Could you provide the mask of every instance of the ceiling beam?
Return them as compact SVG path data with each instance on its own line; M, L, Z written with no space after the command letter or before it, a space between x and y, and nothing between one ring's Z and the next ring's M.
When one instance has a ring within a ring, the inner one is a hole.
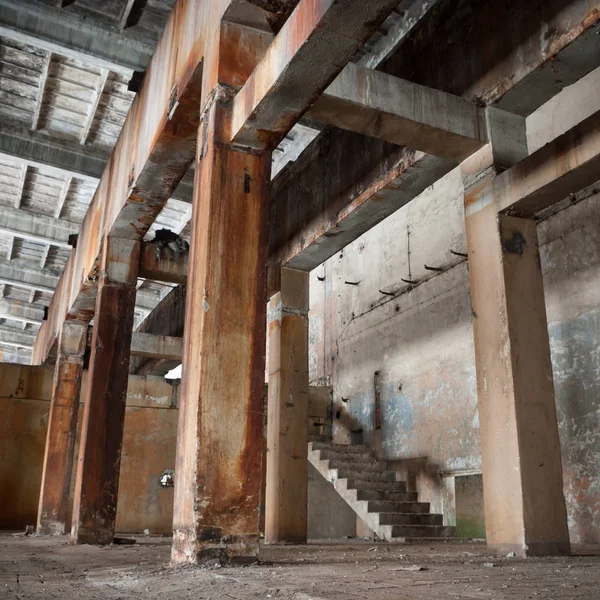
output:
M473 103L459 97L353 64L348 64L336 79L319 98L307 113L308 118L368 136L383 139L394 144L407 146L431 154L460 162L487 144L487 131L484 112Z
M11 236L41 244L49 244L63 248L70 249L69 236L78 232L79 226L71 222L8 207L3 207L0 211L0 232Z
M31 365L31 350L27 348L23 348L20 346L15 346L5 345L9 347L3 347L2 341L0 344L0 362L19 364L26 365Z
M186 296L186 288L180 285L174 288L158 305L141 325L139 331L153 334L179 337L183 335L184 327ZM146 359L135 357L130 362L130 374L165 374L181 362Z
M294 269L310 271L335 254L379 222L412 200L455 167L456 162L378 140L368 140L369 152L365 153L366 137L346 131L336 131L335 136L345 150L340 153L329 153L330 138L326 135L317 138L292 166L282 173L272 184L269 245L269 260L272 266L283 264ZM321 194L310 193L314 189L321 189Z
M408 33L418 25L422 20L426 18L429 12L440 0L420 0L410 2L409 7L405 6L406 2L402 3L401 10L395 11L390 17L386 23L388 30L386 34L379 39L370 47L369 52L364 55L357 63L369 69L375 69L391 57L398 52Z
M185 284L187 280L189 254L189 250L181 251L173 250L169 246L157 241L143 243L140 255L140 265L138 277L148 279L154 281L167 282L177 284Z
M488 190L488 182L483 181L470 190L465 199L466 215L471 215L492 203L496 205L498 212L521 217L531 217L597 181L600 176L600 110L568 131L518 163L513 167L496 176Z
M0 301L0 318L9 319L13 319L35 325L40 325L44 318L44 309L40 306L6 298L2 298Z
M4 327L0 327L0 344L12 347L18 347L32 349L35 341L35 334L28 334L24 332Z
M39 269L18 261L0 260L0 283L29 290L53 294L59 281L58 274L52 271Z
M133 356L137 356L145 358L175 361L181 361L183 356L183 338L167 336L138 332L133 332L130 351Z
M134 71L144 71L148 65L155 47L150 41L131 32L116 32L99 20L95 21L72 12L40 2L29 0L3 0L0 4L0 35L18 42L36 46L46 51L56 53L69 58L82 61L89 65L129 75Z
M63 141L25 128L7 124L3 121L0 125L0 154L9 158L23 160L30 166L58 172L59 176L72 176L85 180L97 182L101 176L108 160L109 155L85 148L75 142Z
M110 157L108 153L100 152L83 145L55 138L21 127L3 122L0 126L0 156L24 161L27 165L53 172L60 177L74 177L78 179L97 183L102 175ZM193 185L187 182L181 182L172 197L191 204L192 199Z
M265 55L233 101L232 141L242 146L258 149L274 149L315 100L335 78L356 52L372 34L385 20L397 4L398 0L348 0L344 3L333 0L301 0L296 8L269 47Z

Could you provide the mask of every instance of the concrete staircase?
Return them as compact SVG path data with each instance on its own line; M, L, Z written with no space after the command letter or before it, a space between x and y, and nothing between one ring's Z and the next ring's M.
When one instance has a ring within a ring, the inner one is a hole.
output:
M418 502L417 492L407 492L406 482L396 481L396 473L388 470L385 464L374 457L370 449L365 445L355 446L335 445L329 442L313 441L309 443L308 457L310 462L326 480L330 482L338 493L354 511L382 541L406 541L412 538L450 538L455 536L455 528L443 526L443 515L430 513L430 503Z

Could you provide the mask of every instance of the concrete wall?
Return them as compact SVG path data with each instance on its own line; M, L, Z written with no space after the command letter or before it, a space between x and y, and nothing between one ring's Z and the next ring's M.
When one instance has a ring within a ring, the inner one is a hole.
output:
M24 530L25 526L36 522L48 417L49 398L52 390L53 370L34 367L0 364L0 530Z
M480 471L479 427L467 262L451 252L466 252L461 174L458 168L430 189L314 271L311 276L311 342L310 375L312 383L329 382L333 385L333 440L344 444L361 437L394 465L438 512L444 509L440 474L466 475ZM600 368L600 185L559 207L557 215L546 214L538 229L546 294L571 541L578 543L600 542ZM589 93L600 85L600 69L535 113L528 121L529 142L533 151L600 108L600 96ZM380 398L382 425L378 431L375 426L375 396ZM426 269L424 265L445 270L440 274ZM401 279L420 282L412 288ZM394 292L394 298L381 292Z
M147 529L152 534L170 534L172 530L172 512L173 490L160 488L158 478L166 468L174 468L177 424L177 410L172 408L172 387L161 378L146 378L131 376L128 391L120 482L120 490L117 517L117 530L121 532L143 532ZM0 529L22 530L27 525L34 525L36 521L50 399L52 390L53 368L23 367L0 363Z

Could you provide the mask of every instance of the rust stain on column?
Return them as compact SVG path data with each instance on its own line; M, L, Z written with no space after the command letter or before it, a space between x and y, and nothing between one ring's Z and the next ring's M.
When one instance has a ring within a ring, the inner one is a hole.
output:
M59 343L59 354L55 369L43 471L37 525L37 534L61 535L66 533L70 489L73 464L83 367L83 357L85 352L87 337L87 324L67 321L64 325Z
M98 292L93 333L88 387L85 401L73 513L72 537L77 543L108 544L113 541L117 506L121 451L128 379L129 358L134 316L137 274L139 262L140 242L136 241L108 238L103 259L105 267L102 272Z
M270 156L239 152L219 142L229 119L228 105L218 101L208 108L198 144L200 160L197 168L189 268L176 474L172 561L177 562L198 562L209 559L223 562L257 560L258 537L263 438L263 403L266 303L267 211Z

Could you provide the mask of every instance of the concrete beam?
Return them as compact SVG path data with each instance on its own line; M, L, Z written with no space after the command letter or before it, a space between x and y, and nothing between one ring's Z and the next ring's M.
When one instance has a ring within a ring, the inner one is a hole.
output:
M42 215L7 207L3 207L0 213L0 232L22 239L42 244L48 244L70 250L71 246L68 242L69 235L77 233L79 226L74 223Z
M160 242L151 241L153 242L146 242L142 245L139 275L142 278L151 280L179 284L185 284L187 280L188 265L189 257L189 251L179 252Z
M131 355L147 358L174 361L181 361L183 357L183 337L174 337L144 333L139 331L133 333L130 351Z
M531 217L540 211L551 206L597 181L600 173L600 110L573 128L506 171L495 177L490 188L485 181L472 189L466 198L466 214L471 215L493 203L497 212L524 217Z
M297 270L310 271L382 220L409 202L455 167L455 162L376 140L367 141L364 137L353 133L337 131L333 134L345 149L341 153L330 153L331 139L327 136L318 137L293 166L282 173L272 184L269 252L271 264L282 264ZM371 151L365 155L365 141Z
M30 166L44 169L48 171L57 170L60 176L68 175L95 182L100 178L106 166L109 156L86 148L78 144L58 139L21 127L0 122L0 155L25 161Z
M584 76L600 64L600 41L597 33L600 27L600 18L597 5L586 0L546 0L542 3L507 0L485 1L474 3L470 0L455 0L451 2L438 2L432 7L427 16L409 35L398 52L381 66L381 70L404 79L467 98L485 106L495 105L504 110L526 117L562 90ZM457 31L469 31L468 42L455 35Z
M0 361L10 363L27 365L31 365L31 350L19 347L12 347L6 344L4 346L0 341Z
M274 149L320 94L325 90L354 54L383 22L397 4L397 0L349 0L342 3L335 0L301 0L270 46L265 56L233 101L232 140L234 144L257 149Z
M145 333L177 337L183 336L184 328L186 297L186 288L180 285L173 289L158 305L143 322L138 331ZM130 373L145 375L164 375L181 363L181 360L171 361L160 359L145 359L141 357L133 356L130 362Z
M0 329L0 335L1 339L0 343L11 347L32 349L35 340L35 336L24 332L4 327Z
M0 284L4 284L26 289L53 294L59 281L58 275L53 271L38 269L27 264L16 261L9 261L2 259L0 262Z
M130 75L134 71L145 71L150 61L154 48L152 43L132 32L119 32L102 23L44 3L18 0L3 0L0 4L0 36L22 43L32 45L93 66Z
M110 155L79 144L51 137L14 124L4 122L0 124L0 156L23 161L29 166L40 168L48 172L54 172L61 177L72 177L94 183L98 183L110 159ZM192 202L193 185L181 181L171 197L190 203Z
M423 152L461 162L488 143L485 115L475 104L459 97L353 64L348 64L340 74L308 111L307 117L334 126L372 137L383 139L394 144L407 146Z
M5 298L1 298L0 301L0 318L18 321L34 325L39 325L42 323L44 316L44 312L43 307Z
M426 18L434 5L442 0L421 0L416 2L401 3L385 24L388 28L387 33L370 45L369 50L357 63L372 70L376 69L391 57L396 54L410 31Z

